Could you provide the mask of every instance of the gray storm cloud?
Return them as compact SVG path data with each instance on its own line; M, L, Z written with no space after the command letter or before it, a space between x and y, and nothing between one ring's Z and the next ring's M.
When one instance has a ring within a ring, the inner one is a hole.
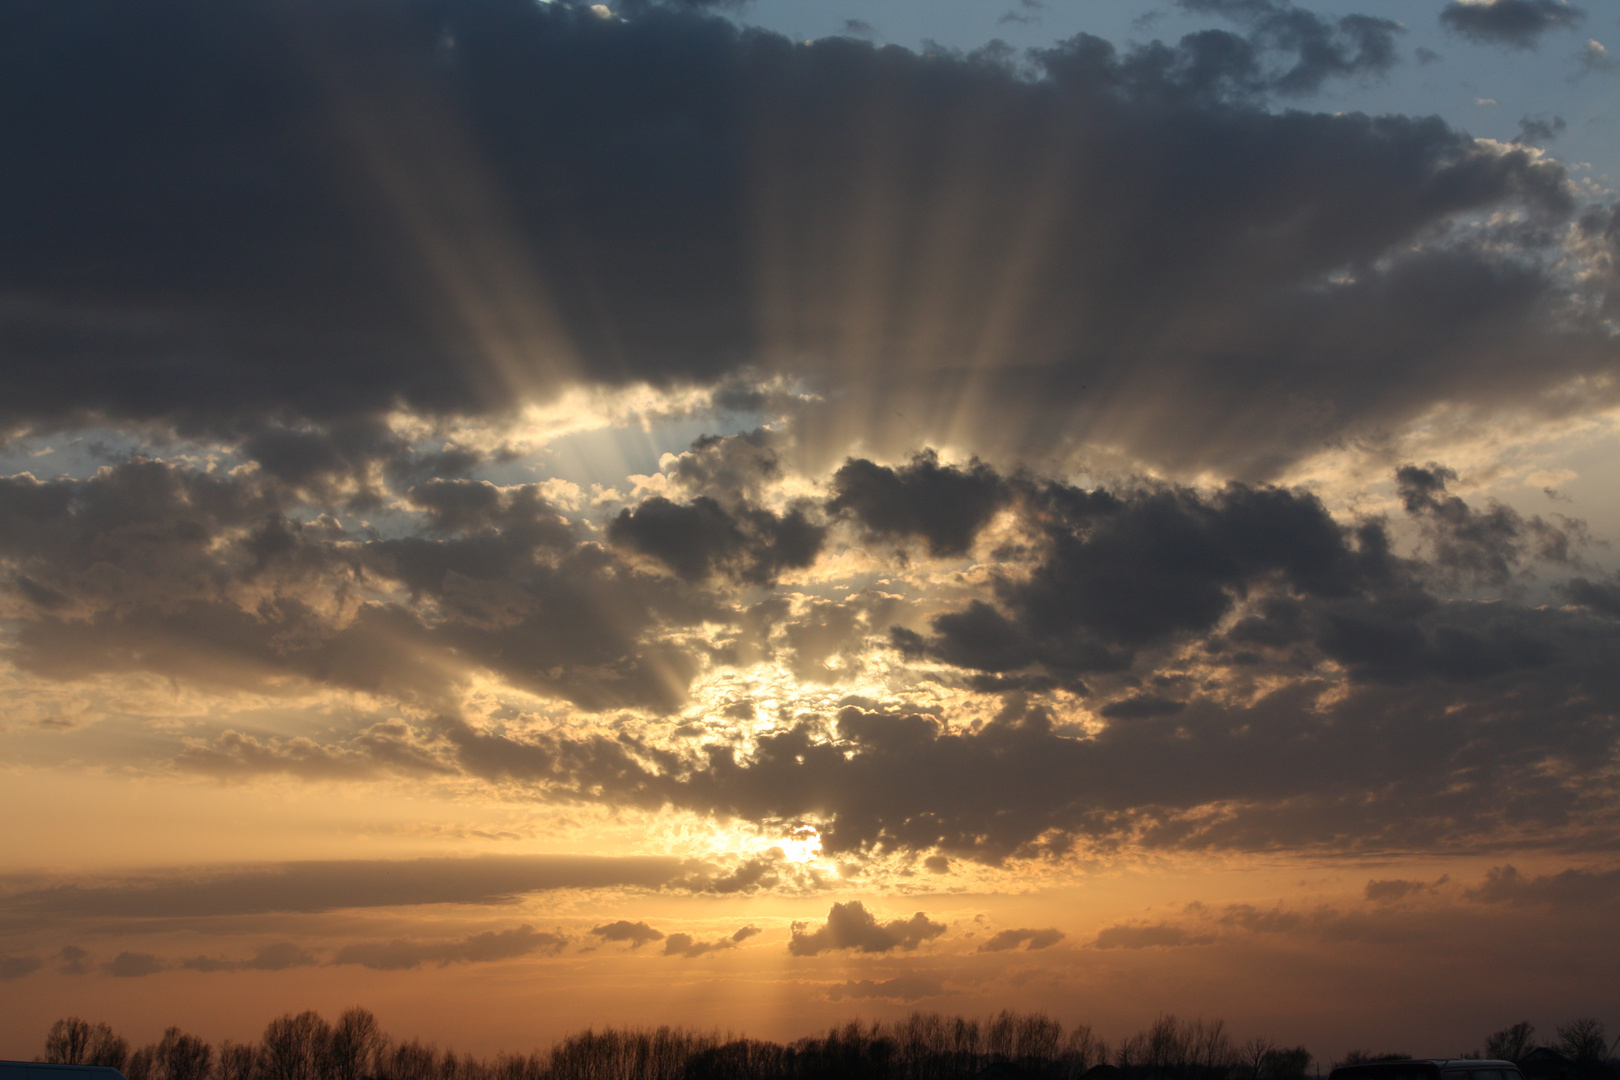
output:
M1236 24L1123 51L1085 34L1013 63L990 54L923 56L840 37L802 44L687 9L649 5L610 21L569 3L189 3L104 10L87 24L48 4L10 12L5 50L51 42L44 63L5 62L7 99L31 104L0 123L0 183L9 196L0 257L0 409L8 426L41 428L96 419L228 438L281 477L363 474L365 462L401 454L378 421L400 405L435 416L496 413L569 384L705 384L782 372L824 396L804 419L807 446L836 454L857 436L890 453L969 433L988 450L1028 454L1075 437L1128 446L1146 459L1261 477L1304 450L1361 427L1401 422L1440 402L1533 404L1542 392L1613 367L1614 343L1578 309L1548 254L1577 207L1561 166L1523 149L1482 144L1434 119L1269 110L1269 97L1389 68L1398 26L1362 15L1330 20L1284 3L1184 2L1184 9ZM1501 0L1445 13L1477 22L1526 7L1555 22L1574 8ZM206 107L183 90L202 81L221 88ZM134 43L106 64L101 34Z

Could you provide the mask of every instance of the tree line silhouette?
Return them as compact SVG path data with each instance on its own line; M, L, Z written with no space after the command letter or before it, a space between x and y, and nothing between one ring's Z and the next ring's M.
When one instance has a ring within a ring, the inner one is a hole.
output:
M1304 1080L1313 1058L1304 1047L1284 1047L1260 1037L1236 1043L1222 1021L1186 1020L1167 1015L1112 1046L1083 1023L1069 1029L1043 1013L1002 1012L984 1020L919 1012L896 1022L854 1020L788 1044L670 1027L590 1029L566 1036L546 1051L484 1058L388 1037L368 1010L355 1006L330 1024L312 1010L272 1019L257 1043L222 1042L217 1049L204 1040L170 1026L159 1041L135 1050L106 1024L71 1017L55 1022L46 1036L44 1062L102 1065L120 1069L129 1080L824 1080L960 1080L989 1076L1066 1080L1092 1074L1091 1080ZM1609 1069L1603 1024L1590 1017L1560 1027L1556 1052L1579 1080L1599 1077ZM1534 1050L1534 1029L1527 1021L1489 1036L1482 1056L1519 1061ZM1341 1064L1408 1056L1352 1051Z

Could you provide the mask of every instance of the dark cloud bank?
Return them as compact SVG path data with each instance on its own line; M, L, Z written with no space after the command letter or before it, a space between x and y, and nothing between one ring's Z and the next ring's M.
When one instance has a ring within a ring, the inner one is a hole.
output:
M156 875L108 884L77 884L8 890L0 900L0 911L7 919L48 918L213 918L269 913L316 913L342 909L425 904L510 904L523 894L560 889L702 887L701 868L663 857L612 857L543 855L397 860L309 861L215 870L195 875Z
M723 742L685 751L634 737L516 739L446 719L437 735L460 767L492 781L534 785L555 795L673 806L757 821L818 821L827 851L937 848L988 860L1087 843L1375 850L1536 842L1612 845L1615 806L1603 780L1616 755L1614 653L1619 632L1602 589L1580 578L1568 587L1582 608L1445 598L1446 588L1511 584L1533 564L1557 566L1571 558L1571 527L1450 496L1446 468L1405 466L1396 477L1406 511L1425 537L1421 557L1396 555L1385 522L1337 523L1311 495L1235 484L1211 494L1168 486L1088 490L974 466L956 470L925 456L896 469L855 461L836 474L830 508L876 538L929 551L971 544L995 508L1007 507L1031 528L1025 550L1003 554L984 598L931 615L924 629L891 628L890 648L966 688L1001 696L1000 714L983 726L851 700L834 716L800 716L741 749ZM1106 726L1088 731L1064 725L1042 696L1059 688L1083 696ZM886 494L868 505L857 494L870 488Z
M1447 876L1431 883L1390 880L1369 880L1365 895L1371 906L1284 905L1262 908L1249 904L1208 905L1194 900L1168 919L1126 921L1102 928L1089 946L1098 949L1164 949L1206 946L1259 936L1410 950L1415 943L1450 940L1463 950L1477 950L1490 941L1519 941L1540 957L1559 952L1579 966L1594 940L1607 935L1620 897L1620 869L1570 868L1554 874L1526 877L1510 865L1492 868L1477 887L1457 887Z
M283 773L315 779L393 774L468 775L554 798L690 810L785 825L817 821L828 852L931 848L991 860L1088 844L1359 849L1545 842L1612 845L1617 638L1611 583L1573 577L1566 608L1514 602L1511 591L1533 565L1558 569L1577 557L1579 529L1450 495L1454 474L1440 465L1402 467L1396 488L1424 544L1416 557L1397 554L1385 521L1337 522L1311 494L1237 484L1207 493L1165 484L1087 488L973 464L947 467L926 453L897 468L854 459L834 473L826 502L797 513L920 556L960 556L1004 512L1020 538L994 553L980 597L956 605L907 607L912 625L871 621L858 598L811 607L802 627L777 604L728 592L724 569L687 582L679 563L637 571L558 516L534 491L447 480L412 492L427 521L423 535L390 540L281 516L266 481L200 474L155 462L131 462L86 481L0 480L0 542L16 562L15 595L28 603L13 660L48 678L129 669L263 689L290 675L424 703L449 702L455 676L412 660L448 651L522 684L568 695L585 709L639 702L656 710L681 702L691 672L740 648L772 649L759 620L783 622L783 648L802 651L829 633L931 670L948 683L1001 698L989 724L850 701L833 715L792 717L748 746L662 741L646 735L563 737L475 727L448 711L427 725L388 720L336 741L261 739L231 731L182 750L177 766L226 778ZM512 870L474 865L449 893L433 873L423 877L422 903L622 880L630 864L577 861ZM316 866L210 884L225 905L234 887L264 910L301 910L319 890ZM363 601L340 621L297 599L300 582L395 583L397 599ZM1065 725L1048 695L1077 694L1106 726L1090 731ZM715 644L674 646L660 637L675 623L729 625ZM100 894L82 889L51 898L47 906L95 908ZM1507 589L1506 600L1448 599L1461 587ZM673 880L673 862L644 866L644 885ZM690 542L732 534L712 522ZM364 880L353 879L348 903L364 903ZM220 599L226 585L261 600Z
M458 941L426 942L400 939L382 943L356 943L340 949L330 962L337 965L354 964L378 970L405 970L429 964L444 966L459 963L489 962L537 954L555 956L567 943L566 937L553 933L537 931L529 924L509 930L483 932Z
M1397 24L1356 15L1332 21L1285 4L1189 0L1182 6L1233 25L1123 52L1086 34L1015 63L998 53L920 55L839 37L802 45L676 6L638 5L628 19L602 19L582 6L510 0L289 0L149 5L35 0L6 8L0 141L0 424L40 428L96 420L224 438L279 474L350 468L402 452L376 426L397 405L432 415L491 412L568 382L707 384L781 369L834 397L847 424L864 401L907 400L919 416L970 395L990 411L1028 420L1003 440L1029 451L1064 433L1091 433L1156 459L1261 475L1303 448L1367 424L1397 423L1442 399L1522 403L1571 378L1613 369L1614 344L1575 308L1544 250L1576 211L1562 167L1521 150L1488 147L1432 118L1270 110L1274 95L1310 93L1332 78L1375 76L1396 62ZM1570 19L1565 5L1501 1L1445 9L1466 33L1522 35L1520 9L1545 23ZM1468 231L1457 220L1517 210L1519 224Z

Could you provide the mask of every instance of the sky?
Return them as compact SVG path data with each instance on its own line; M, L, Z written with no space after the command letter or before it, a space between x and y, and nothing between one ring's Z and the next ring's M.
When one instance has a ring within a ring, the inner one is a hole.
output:
M282 1012L366 1005L389 1032L479 1053L528 1049L589 1025L677 1024L792 1039L846 1017L1039 1009L1115 1040L1171 1012L1335 1057L1354 1047L1451 1056L1516 1021L1620 1020L1620 26L1614 0L1294 4L1286 0L615 0L16 0L0 10L0 938L0 1057L34 1057L52 1020L77 1014L145 1043L172 1023L211 1040L252 1038Z

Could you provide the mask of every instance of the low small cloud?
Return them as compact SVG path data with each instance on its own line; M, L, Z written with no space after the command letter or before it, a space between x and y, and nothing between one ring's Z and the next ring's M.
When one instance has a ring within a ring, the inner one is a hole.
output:
M1406 898L1424 889L1425 885L1421 882L1396 879L1384 879L1380 880L1368 880L1364 890L1364 896L1369 901L1377 903L1392 903Z
M489 962L537 954L555 956L569 941L560 934L538 931L526 924L510 930L485 932L460 941L428 942L399 939L387 942L358 943L344 947L330 962L334 965L358 965L377 970L406 970L430 963L443 967L451 964Z
M1620 618L1620 581L1591 581L1584 577L1576 577L1569 580L1561 589L1571 603L1588 609L1598 614Z
M829 950L857 949L864 952L885 952L897 949L913 950L922 942L942 935L947 927L932 921L922 912L918 912L910 919L897 919L881 925L859 900L842 904L833 903L826 924L811 932L806 923L793 923L789 951L794 956L810 956Z
M950 861L946 856L937 854L927 857L923 862L924 868L931 873L938 874L948 873L950 868Z
M255 970L264 971L281 971L297 967L312 966L318 963L318 957L292 943L284 942L261 947L251 958L244 960L233 960L201 956L181 961L180 966L185 969L206 972Z
M1196 935L1181 927L1162 923L1152 924L1120 924L1105 928L1098 933L1094 946L1100 949L1116 949L1169 948L1207 944L1214 940L1213 935Z
M1019 5L1006 11L998 20L998 25L1015 24L1039 24L1041 20L1038 13L1047 7L1045 0L1019 0Z
M102 970L115 977L132 978L149 976L166 970L169 965L159 957L151 954L125 951L119 954L112 960L102 965Z
M589 932L607 942L630 942L632 949L638 948L650 942L664 939L665 935L643 921L631 922L623 920L597 926Z
M781 884L786 861L785 854L777 847L764 855L743 861L730 871L716 876L712 868L708 867L677 882L677 886L697 891L723 894L752 893L761 889L772 889Z
M59 974L70 975L85 975L91 973L90 955L85 949L72 945L66 945L52 958L58 965L56 970Z
M692 935L684 933L671 933L665 941L664 955L672 955L692 958L711 952L735 948L742 941L761 932L759 928L751 926L745 926L728 937L724 937L711 941L698 941Z
M1534 145L1549 142L1558 137L1567 127L1566 121L1560 116L1542 117L1533 117L1526 115L1519 122L1520 134L1512 142L1521 145ZM1549 493L1549 497L1557 498L1556 488L1551 485L1543 485L1543 491Z
M908 973L892 979L881 981L866 980L850 981L830 989L828 993L829 1000L838 1001L849 999L878 999L908 1002L942 995L944 991L942 980L915 973Z
M0 955L0 981L10 980L23 977L39 969L43 963L38 957L24 956Z
M227 728L211 741L192 740L172 759L176 768L225 780L243 780L272 775L284 775L307 780L357 779L390 773L410 775L451 775L457 770L436 756L436 747L423 742L402 722L392 721L372 725L342 746L323 745L305 737L262 740Z
M1592 907L1612 904L1620 899L1620 868L1605 870L1570 868L1557 874L1526 877L1510 864L1490 869L1481 885L1464 893L1467 899L1486 904L1540 905L1558 908Z
M860 19L850 18L845 20L842 31L845 35L863 37L870 37L874 35L874 27L870 23Z
M1255 933L1290 933L1300 930L1306 923L1305 916L1298 912L1286 910L1279 906L1264 910L1248 904L1233 904L1227 906L1217 920L1220 925L1240 928Z
M1036 929L1004 929L979 947L980 952L996 952L1012 950L1022 945L1026 952L1047 948L1064 939L1066 935L1056 928Z
M1620 68L1620 63L1614 58L1603 44L1595 39L1590 39L1578 55L1578 59L1585 70L1600 73L1611 73Z
M1184 710L1186 706L1185 702L1150 694L1142 694L1113 702L1101 708L1100 713L1104 718L1118 720L1150 719L1156 717L1174 715Z

